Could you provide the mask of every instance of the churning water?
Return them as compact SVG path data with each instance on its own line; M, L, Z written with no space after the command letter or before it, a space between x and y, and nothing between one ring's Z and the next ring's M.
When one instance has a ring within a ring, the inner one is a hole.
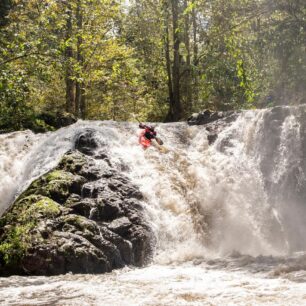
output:
M4 305L302 305L306 303L306 123L302 119L306 108L279 108L268 110L243 112L220 132L214 144L208 145L207 132L204 126L189 126L185 123L159 124L157 129L167 148L161 151L156 146L144 151L137 143L137 124L127 123L80 121L74 125L49 134L35 135L30 132L18 132L0 136L0 211L2 212L32 180L55 166L65 152L73 147L75 137L85 129L95 130L98 141L108 149L114 163L132 179L145 196L144 204L147 216L156 237L154 258L149 266L141 269L127 268L102 275L76 275L70 274L52 277L12 277L0 279L0 299Z

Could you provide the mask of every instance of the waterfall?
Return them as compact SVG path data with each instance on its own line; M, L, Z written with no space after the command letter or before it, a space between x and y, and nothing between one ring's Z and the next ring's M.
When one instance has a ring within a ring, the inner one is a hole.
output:
M80 121L75 124L52 133L34 135L29 131L0 135L0 214L4 211L12 202L33 180L54 167L66 151L73 148L75 137L85 129L92 129L100 142L108 148L112 161L118 169L125 172L140 189L145 197L144 204L148 218L156 238L155 262L159 263L182 262L205 256L223 256L235 252L252 255L281 255L306 249L306 225L304 221L306 216L306 145L304 111L305 107L295 108L284 107L264 110L241 112L236 120L223 128L214 143L210 145L207 139L208 133L205 126L189 126L185 123L158 124L156 128L158 134L164 141L167 152L162 152L155 147L144 150L137 143L137 123L95 122Z

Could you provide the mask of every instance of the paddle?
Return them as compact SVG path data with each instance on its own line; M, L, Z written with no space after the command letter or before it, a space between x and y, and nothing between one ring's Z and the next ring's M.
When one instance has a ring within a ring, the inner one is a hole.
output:
M155 138L156 142L160 145L163 145L163 142L160 138L156 137Z

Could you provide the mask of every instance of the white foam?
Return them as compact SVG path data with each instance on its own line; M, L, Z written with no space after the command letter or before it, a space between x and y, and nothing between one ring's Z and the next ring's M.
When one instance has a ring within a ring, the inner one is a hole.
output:
M121 170L123 161L126 166L123 170L141 190L145 197L143 202L147 216L156 238L156 247L152 265L142 269L127 268L104 275L70 275L51 277L13 277L0 280L0 297L3 305L102 305L183 305L304 305L306 300L306 276L305 253L299 253L291 257L283 256L290 251L292 244L301 239L304 219L297 205L287 202L277 205L271 201L260 166L264 133L263 122L268 110L253 112L245 112L219 134L216 142L209 147L205 126L189 127L185 124L161 124L156 128L169 151L165 154L153 147L145 151L137 144L137 124L105 122L81 122L53 133L42 135L34 135L30 131L0 136L0 168L3 174L0 178L0 196L2 209L35 178L55 166L65 151L73 147L75 136L86 129L94 129L99 140L109 152L112 162ZM287 174L293 163L297 164L301 150L297 117L291 114L281 125L280 144L275 155L279 157L271 177L276 181ZM303 239L300 244L302 250L306 249ZM286 218L290 210L291 220Z

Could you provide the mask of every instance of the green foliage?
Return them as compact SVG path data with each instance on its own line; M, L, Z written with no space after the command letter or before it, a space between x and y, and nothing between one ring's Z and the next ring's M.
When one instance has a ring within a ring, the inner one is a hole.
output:
M56 113L65 109L79 117L90 119L134 120L132 114L137 114L140 119L146 121L165 120L172 100L169 83L173 87L173 79L178 73L179 85L177 89L183 110L182 117L186 117L192 112L203 108L222 109L252 108L278 104L303 103L306 93L305 21L306 5L304 0L258 0L254 1L220 0L201 1L197 0L159 1L131 0L126 7L121 0L19 1L3 0L0 5L0 130L10 130L30 128L42 131L50 129L37 114L44 113ZM172 7L176 3L178 7L175 24ZM175 52L175 39L179 40L179 48ZM176 64L174 59L176 52L179 56ZM68 83L73 87L69 92Z
M28 91L28 87L25 74L23 71L18 71L2 70L0 73L0 129L9 126L13 129L22 129L27 121L31 120L33 113L31 109L27 104Z
M306 42L305 38L306 32L306 23L305 19L306 13L306 5L305 1L291 1L280 0L269 3L265 0L265 4L269 7L266 18L261 18L261 23L258 25L260 33L254 46L255 51L259 56L260 61L257 63L263 68L262 79L266 81L267 85L266 93L275 104L292 104L305 103L306 87L305 89L306 75L306 59L305 54Z

